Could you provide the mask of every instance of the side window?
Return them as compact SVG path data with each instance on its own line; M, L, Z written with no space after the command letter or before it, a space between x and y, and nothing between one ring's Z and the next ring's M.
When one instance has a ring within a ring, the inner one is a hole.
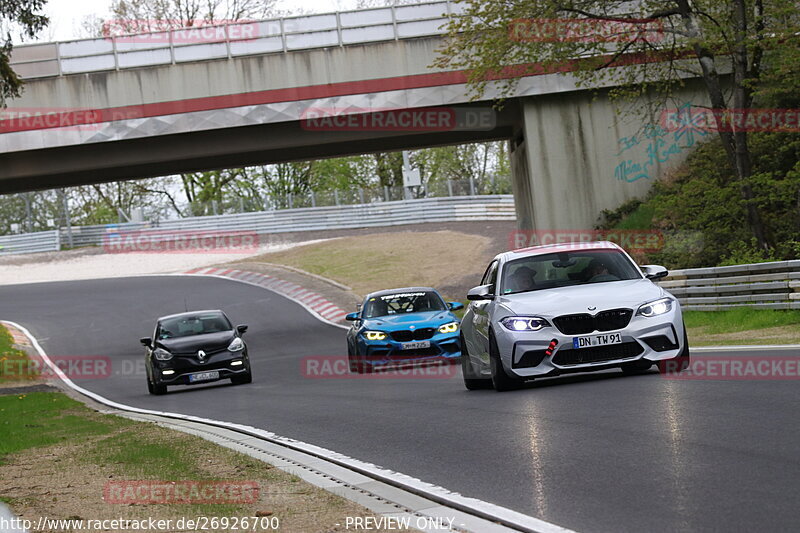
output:
M486 271L481 281L481 285L490 285L492 294L496 291L497 273L498 261L493 261L489 266Z

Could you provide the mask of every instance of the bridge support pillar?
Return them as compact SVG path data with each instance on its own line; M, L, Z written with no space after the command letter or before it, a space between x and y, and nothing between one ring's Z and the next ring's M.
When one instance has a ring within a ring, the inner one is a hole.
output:
M599 220L602 210L616 208L626 201L636 197L643 197L653 182L666 168L683 160L691 147L699 139L689 138L679 132L667 131L659 125L660 117L645 121L634 115L618 115L614 105L605 94L596 96L588 92L573 92L566 94L526 97L519 100L519 116L510 145L511 169L519 229L544 231L570 229L592 229Z

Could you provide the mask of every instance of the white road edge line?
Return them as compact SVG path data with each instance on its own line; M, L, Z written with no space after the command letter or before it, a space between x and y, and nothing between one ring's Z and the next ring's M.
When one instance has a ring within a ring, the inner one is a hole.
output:
M120 410L206 424L235 431L249 435L298 451L302 452L431 500L442 505L528 533L575 533L574 531L516 511L474 498L464 496L441 487L401 473L392 471L324 448L278 435L255 427L175 413L143 409L115 402L79 386L70 380L59 367L52 362L35 337L24 327L12 321L2 321L23 332L28 338L42 359L65 384L77 392L100 403Z
M800 345L735 345L727 346L721 345L723 346L712 346L690 347L690 352L717 351L727 350L732 351L749 351L792 350L790 349L800 350Z

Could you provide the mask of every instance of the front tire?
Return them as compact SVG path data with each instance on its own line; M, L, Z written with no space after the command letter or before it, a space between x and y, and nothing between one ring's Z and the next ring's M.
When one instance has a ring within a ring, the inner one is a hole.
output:
M471 377L474 375L472 366L469 360L469 355L463 333L460 335L461 349L461 356L460 356L464 385L467 390L478 390L490 388L492 384L491 379L481 378L477 378Z
M358 360L350 343L348 342L347 346L348 356L349 371L352 373L359 373L359 364Z
M500 392L515 390L520 388L522 384L522 380L509 376L506 372L502 364L494 335L490 330L489 344L490 354L491 381L495 391Z
M167 393L167 385L157 385L152 383L148 377L147 384L149 393L153 395L163 395Z

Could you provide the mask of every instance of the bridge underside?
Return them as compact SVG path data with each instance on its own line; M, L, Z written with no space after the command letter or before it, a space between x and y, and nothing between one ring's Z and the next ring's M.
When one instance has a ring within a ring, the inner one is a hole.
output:
M511 138L520 113L520 107L515 103L494 114L496 121L491 129L414 132L404 131L321 131L311 130L298 121L234 127L168 135L146 136L131 139L6 153L0 156L4 177L0 185L5 193L169 175L178 173L344 156L383 151L390 151L505 139ZM450 106L458 111L475 109L485 113L488 109L487 104Z

